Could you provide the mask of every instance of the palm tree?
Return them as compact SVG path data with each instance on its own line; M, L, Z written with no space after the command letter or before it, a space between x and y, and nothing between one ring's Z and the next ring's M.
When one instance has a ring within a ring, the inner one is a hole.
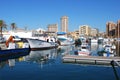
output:
M11 23L11 29L14 30L17 28L15 23Z
M7 30L7 24L4 23L3 25L3 29L6 30Z
M5 26L6 28L6 25L3 20L0 20L0 28L1 34L0 34L2 37L2 30Z

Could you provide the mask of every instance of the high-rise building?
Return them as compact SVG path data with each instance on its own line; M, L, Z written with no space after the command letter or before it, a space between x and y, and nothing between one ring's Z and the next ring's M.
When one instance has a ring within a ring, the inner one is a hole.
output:
M82 35L83 36L87 36L91 35L91 28L87 25L82 25L82 27L81 25L79 29L80 37Z
M63 16L62 18L61 16L61 30L62 32L66 32L67 34L68 30L68 17L67 16Z
M99 33L97 28L92 28L91 31L91 36L95 37L98 36L98 32Z
M107 24L106 22L106 33L107 37L111 37L115 36L116 26L116 24L112 22L108 22Z
M51 32L56 32L54 33L58 32L58 24L49 24L48 27L48 31Z
M116 33L116 37L119 38L120 38L120 20L117 21Z

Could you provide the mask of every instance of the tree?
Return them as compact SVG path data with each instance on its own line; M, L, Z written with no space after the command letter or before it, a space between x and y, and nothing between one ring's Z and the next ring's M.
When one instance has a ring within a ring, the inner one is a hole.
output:
M1 30L5 29L3 30L7 30L7 24L4 23L3 25L3 29Z
M15 23L11 23L11 29L14 30L17 28Z
M7 26L3 20L0 20L0 28L1 34L0 34L2 37L2 32L3 28L6 28L7 29L6 25Z

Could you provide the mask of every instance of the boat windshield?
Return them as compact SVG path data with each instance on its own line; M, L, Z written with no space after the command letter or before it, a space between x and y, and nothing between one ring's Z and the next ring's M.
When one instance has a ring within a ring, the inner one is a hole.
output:
M88 49L86 47L82 47L82 49Z
M12 36L15 38L20 39L18 36Z

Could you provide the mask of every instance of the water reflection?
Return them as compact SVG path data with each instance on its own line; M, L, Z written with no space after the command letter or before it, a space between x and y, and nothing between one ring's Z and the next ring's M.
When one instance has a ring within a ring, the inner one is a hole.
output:
M119 75L117 75L115 76L113 72L112 67L96 66L83 65L69 64L65 64L57 60L61 60L61 56L63 53L67 53L71 54L76 48L73 44L72 46L68 46L60 47L57 51L57 49L44 50L36 51L31 51L28 55L17 57L18 58L9 59L5 61L1 61L0 64L1 71L0 72L0 80L14 80L18 79L27 80L27 79L32 80L66 80L80 80L78 79L86 80L90 79L95 80L115 80L115 77L119 77ZM100 45L91 45L91 50L96 51L94 50L103 46ZM8 65L14 68L13 70L9 69ZM41 69L39 68L43 68L44 66L44 69ZM98 73L99 71L99 75ZM87 78L86 76L87 74Z
M8 61L9 67L14 67L15 65L15 59L9 59Z
M20 53L12 54L8 55L0 56L0 68L2 68L6 65L7 65L11 68L12 68L16 65L15 64L16 61L20 61L22 58L22 62L24 60L23 57L24 56L30 55L29 54L29 52L25 52L27 53Z
M25 61L31 62L38 63L44 62L45 63L49 60L54 60L57 56L57 49L50 49L46 50L43 50L31 51L29 55L25 57Z
M91 50L96 51L98 48L98 44L96 43L91 43Z
M52 62L56 59L57 55L57 49L47 49L49 50L44 50L34 51L30 51L30 53L24 53L18 54L20 53L13 55L7 56L3 58L0 58L0 68L2 68L6 65L9 65L10 68L13 68L15 65L16 61L19 62L24 61L28 62L41 63L43 64Z
M78 46L70 45L72 46L63 46L59 48L59 50L62 55L69 54L75 55L74 52L75 50L79 50L80 49L80 45ZM91 53L91 56L102 56L98 54L98 51L103 51L104 50L103 45L105 44L101 43L99 44L97 43L91 43L93 44L89 44ZM116 44L114 43L116 45L116 49L117 55L114 55L118 57L120 56L120 42L116 42Z
M58 49L58 53L59 53L63 56L67 54L73 54L74 50L78 48L79 47L75 47L75 45L70 45L68 46L60 46Z
M42 64L47 64L55 62L55 59L59 57L59 56L63 56L67 54L74 55L74 51L80 47L81 46L75 47L75 45L70 45L72 46L61 46L57 49L42 50L38 51L30 51L30 53L25 53L12 55L1 57L0 58L0 68L2 68L7 65L9 65L9 67L14 67L16 62L16 61L18 62L23 61L37 63L44 65ZM92 44L90 45L92 53L91 55L94 56L98 56L97 51L101 50L103 45L104 44ZM117 55L115 56L120 56L120 42L116 42L115 45L116 43L116 49Z
M97 51L99 48L99 44L95 43L91 43L90 47L91 51L91 56L97 56Z

